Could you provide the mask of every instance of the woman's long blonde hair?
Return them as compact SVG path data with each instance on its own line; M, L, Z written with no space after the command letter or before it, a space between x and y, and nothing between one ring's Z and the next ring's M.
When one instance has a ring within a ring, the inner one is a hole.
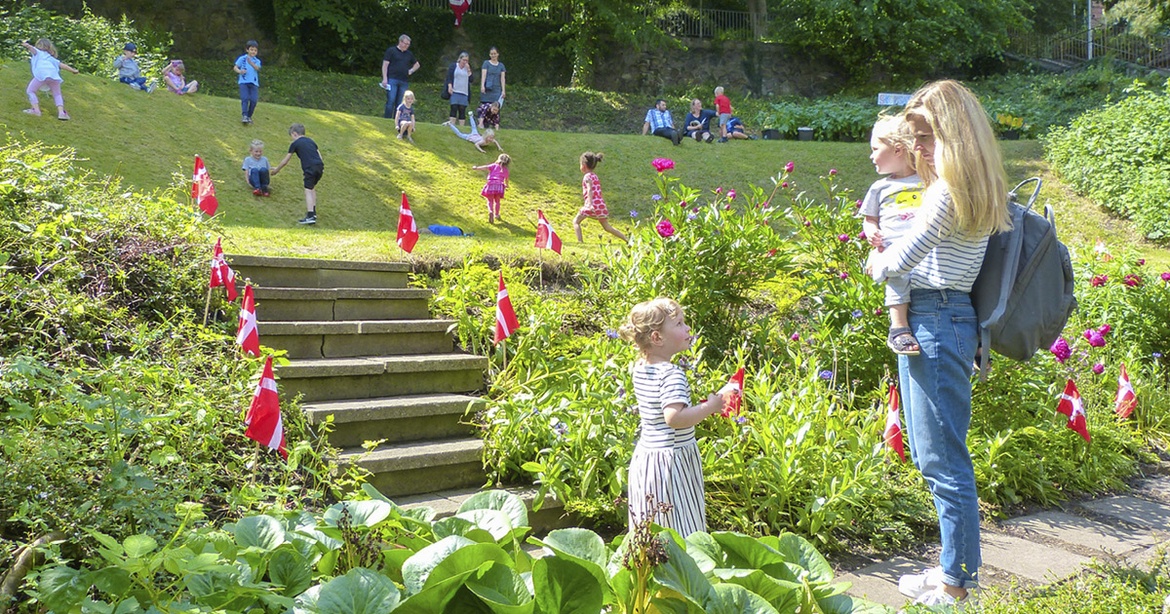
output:
M934 133L934 174L945 183L955 208L958 231L965 234L988 234L1009 230L1011 226L1007 205L1007 188L1001 153L987 114L973 93L957 81L942 80L927 84L916 92L906 106L904 115L920 117L930 125ZM919 174L926 180L929 173L919 165Z

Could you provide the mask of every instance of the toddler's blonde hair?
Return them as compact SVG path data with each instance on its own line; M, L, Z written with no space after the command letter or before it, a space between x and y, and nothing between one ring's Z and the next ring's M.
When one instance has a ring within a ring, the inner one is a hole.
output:
M264 149L264 142L258 139L255 139L250 142L249 146L249 150Z
M504 167L510 166L511 157L507 154L500 154L497 159L497 163Z
M914 151L914 138L911 128L903 116L896 116L880 115L872 130L872 136L881 142L891 147L901 148L901 158L911 172L917 172L917 158Z
M486 129L482 134L483 139L488 142L494 141L495 136L495 131L492 129Z
M667 320L682 315L683 310L680 304L672 299L659 297L655 299L637 304L632 309L625 322L619 327L618 332L621 338L636 345L644 356L651 345L651 333L655 331L661 331Z

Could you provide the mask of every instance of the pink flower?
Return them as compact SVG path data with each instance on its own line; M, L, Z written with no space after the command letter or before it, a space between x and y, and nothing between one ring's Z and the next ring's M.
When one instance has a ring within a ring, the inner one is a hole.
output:
M664 218L657 223L655 227L659 235L663 238L669 238L675 233L675 229L670 221Z
M657 172L661 173L667 170L674 168L674 163L672 159L664 158L654 158L651 163Z
M731 189L727 191L727 196L729 200L733 200L736 198L737 194L735 190Z
M721 187L717 187L714 192L716 193L714 194L722 194L723 190L723 188Z
M1129 287L1133 287L1140 286L1142 282L1141 278L1138 276L1133 274L1129 274L1124 277L1123 283Z
M794 332L790 337L790 341L796 342L800 340L800 336L799 333Z
M1091 280L1090 283L1092 287L1097 287L1105 284L1108 280L1108 275L1094 275Z
M806 227L811 227L811 221L807 219L806 218L803 222L803 225Z
M789 183L786 181L784 182L782 182L781 187L783 188L787 188L789 187Z
M1163 281L1168 282L1170 282L1170 271L1165 272L1161 273L1160 277Z
M857 235L858 240L864 242L867 238L867 234L863 231Z
M730 211L732 208L730 204L726 204L724 207L725 212L726 211Z
M1104 369L1104 365L1101 363L1095 363L1091 368L1092 372L1099 375L1099 374L1103 373Z
M842 233L838 236L838 240L841 242L847 242L850 240L850 236L847 234Z
M1096 330L1103 336L1109 334L1112 330L1110 325L1106 323L1101 326Z
M876 308L874 312L876 316L880 316L884 313L883 308L879 307L877 308Z
M1050 351L1055 357L1058 362L1063 363L1071 356L1071 350L1066 340L1062 337L1060 337L1049 347Z
M855 208L860 208L862 205L863 204L861 199L857 199L855 202Z
M829 171L829 176L834 176L838 174L838 173L837 169L833 168L832 167Z
M685 201L680 201L679 206L683 208L687 207L688 205L688 203L684 200Z
M839 275L840 279L844 280L849 278L849 274L846 272L842 271Z
M795 166L794 162L790 161L785 165L784 169L784 173L792 173L794 170Z
M1146 260L1144 258L1140 258L1136 261L1138 266L1143 266L1146 264Z
M1103 347L1106 343L1102 334L1096 330L1092 329L1088 329L1083 332L1084 339L1085 338L1091 347Z

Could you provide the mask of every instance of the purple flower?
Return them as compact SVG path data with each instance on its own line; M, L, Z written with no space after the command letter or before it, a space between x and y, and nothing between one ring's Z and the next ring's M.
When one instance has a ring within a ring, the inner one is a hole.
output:
M838 236L838 240L843 243L847 242L850 240L850 236L847 234L843 233L839 235Z
M613 339L619 339L619 334L616 330L612 329L606 329L605 333L608 338Z
M698 218L698 214L693 212L692 212L687 214L686 219L689 221L693 221Z
M863 310L858 309L854 310L851 314L853 318L858 319L862 318L864 314Z
M801 339L799 333L795 332L790 336L790 341L797 342Z
M1049 349L1059 363L1064 363L1071 355L1071 350L1066 340L1062 336L1053 343Z
M1108 282L1108 275L1094 275L1089 282L1092 287L1098 287Z
M740 416L736 416L734 419L737 424L741 425L745 424L748 420L749 419L745 416L741 415Z
M1102 334L1094 329L1088 329L1083 332L1084 339L1085 338L1091 347L1103 347L1106 343Z
M733 200L736 198L737 194L735 190L731 189L727 191L727 196L729 200Z
M637 218L639 215L638 211L634 210L631 210L629 214L631 218Z
M661 173L667 170L674 168L674 163L672 159L664 158L654 158L651 163L657 172Z
M1141 285L1142 281L1140 277L1134 274L1129 274L1124 277L1123 283L1129 287L1136 287Z
M661 200L662 196L659 194L655 194L651 196L651 199L656 202Z
M1152 352L1152 357L1156 359L1159 359L1163 357L1163 354L1160 352Z
M824 380L832 380L834 373L830 370L824 370L819 372L818 376Z
M675 233L675 229L670 221L664 218L657 223L655 227L661 238L669 238Z
M1104 365L1100 363L1095 363L1091 368L1092 372L1099 375L1104 372Z
M838 174L838 173L837 169L833 168L832 167L829 171L829 176L834 176Z
M791 173L794 171L795 165L793 161L789 161L785 166L784 168L784 172L787 173Z

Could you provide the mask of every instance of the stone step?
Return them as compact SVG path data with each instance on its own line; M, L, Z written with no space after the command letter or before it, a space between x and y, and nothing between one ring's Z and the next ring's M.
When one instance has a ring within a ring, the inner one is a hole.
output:
M500 488L520 497L528 507L529 525L535 535L543 535L554 529L575 526L579 526L577 517L565 511L563 504L551 494L546 495L539 511L533 511L538 489L530 486L522 487L513 486ZM466 488L403 496L393 499L395 504L408 509L420 507L430 507L436 514L436 519L454 515L467 499L487 488Z
M420 355L306 359L294 359L288 364L277 367L277 374L284 394L291 396L302 394L302 402L350 399L364 399L417 394L470 392L484 388L484 372L488 366L488 358L463 354L424 354Z
M257 302L257 316L259 321L337 321L360 320L423 319L430 317L428 301L432 294L432 290L411 288L307 288L256 286L253 291Z
M365 356L383 354L407 355L448 353L454 351L454 345L447 331L454 325L454 320L388 320L315 322L293 321L260 321L257 329L265 345L287 351L290 358L332 358Z
M469 408L477 408L483 404L482 398L453 394L428 394L396 397L307 403L301 406L311 424L322 424L332 415L332 429L328 436L329 443L337 448L360 447L364 441L384 440L389 443L420 440L452 438L470 435L471 427L462 420Z
M273 287L328 288L406 288L411 266L406 263L343 261L317 259L232 255L225 257L237 274L260 285Z
M484 484L486 477L482 463L483 440L475 438L464 438L435 441L383 444L368 452L361 448L349 448L342 451L338 458L340 462L354 464L372 473L368 481L383 494L390 498Z

